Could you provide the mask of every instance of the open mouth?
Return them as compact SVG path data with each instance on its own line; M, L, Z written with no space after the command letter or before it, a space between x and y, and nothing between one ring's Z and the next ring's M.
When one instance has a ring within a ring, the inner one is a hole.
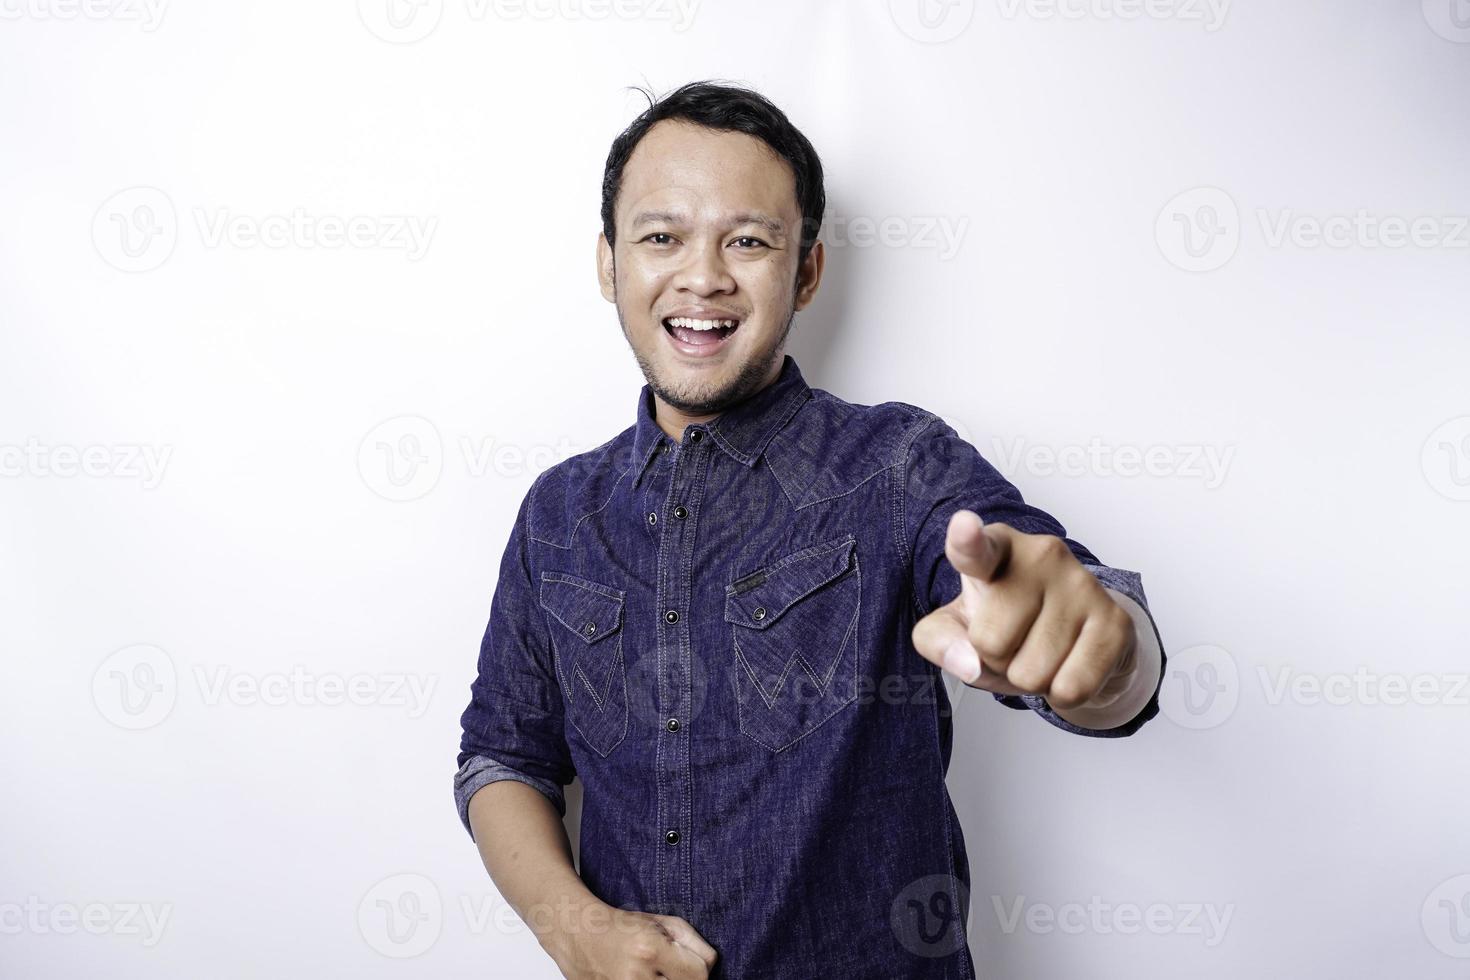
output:
M723 347L726 341L739 327L741 320L728 318L709 319L679 316L663 318L662 323L665 331L674 343L675 347L684 353L699 356L711 354Z

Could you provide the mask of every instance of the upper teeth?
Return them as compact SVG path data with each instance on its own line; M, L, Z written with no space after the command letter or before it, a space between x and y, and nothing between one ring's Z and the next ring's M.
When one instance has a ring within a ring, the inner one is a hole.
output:
M738 323L734 319L720 319L716 320L698 319L686 317L671 317L668 321L671 325L681 327L698 330L709 330L721 327L728 327L733 328Z

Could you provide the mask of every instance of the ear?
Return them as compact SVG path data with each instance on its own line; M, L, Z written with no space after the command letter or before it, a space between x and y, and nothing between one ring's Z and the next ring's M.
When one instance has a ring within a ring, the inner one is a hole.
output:
M613 250L600 230L597 235L596 256L599 285L603 297L609 302L615 302L615 287Z
M818 289L824 266L824 246L819 238L814 244L798 271L797 287L794 302L794 308L799 311L810 304Z

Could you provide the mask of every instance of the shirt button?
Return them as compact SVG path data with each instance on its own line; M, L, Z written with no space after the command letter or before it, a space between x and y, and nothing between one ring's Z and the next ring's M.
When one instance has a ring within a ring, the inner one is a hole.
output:
M680 729L680 724L677 718L669 718L666 724L666 729L671 732L676 732Z
M760 620L764 619L767 613L765 607L757 607L753 613L755 619Z
M690 438L691 442L700 442L704 431L696 429L691 433Z
M590 621L584 625L583 630L586 635L590 636L594 634L597 628L594 622Z
M674 515L681 520L687 517L688 513L687 509L681 505L677 505L674 510Z
M670 445L667 441L661 445L660 452L667 454L670 450Z
M680 833L676 830L668 830L665 835L665 839L668 844L677 844L680 839Z
M657 520L657 516L656 512L650 512L647 516L647 520L650 525L656 524Z
M677 610L670 609L666 612L665 617L666 621L671 624L677 623L679 616Z

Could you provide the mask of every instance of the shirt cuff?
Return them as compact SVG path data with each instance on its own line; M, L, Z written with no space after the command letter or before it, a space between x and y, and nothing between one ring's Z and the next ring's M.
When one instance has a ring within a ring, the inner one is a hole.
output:
M527 784L540 791L551 800L559 816L564 817L567 808L561 786L551 781L526 774L493 758L482 755L474 755L465 761L456 774L454 780L454 791L458 813L467 832L473 841L474 837L468 814L470 800L477 791L487 785L502 780L511 780Z

